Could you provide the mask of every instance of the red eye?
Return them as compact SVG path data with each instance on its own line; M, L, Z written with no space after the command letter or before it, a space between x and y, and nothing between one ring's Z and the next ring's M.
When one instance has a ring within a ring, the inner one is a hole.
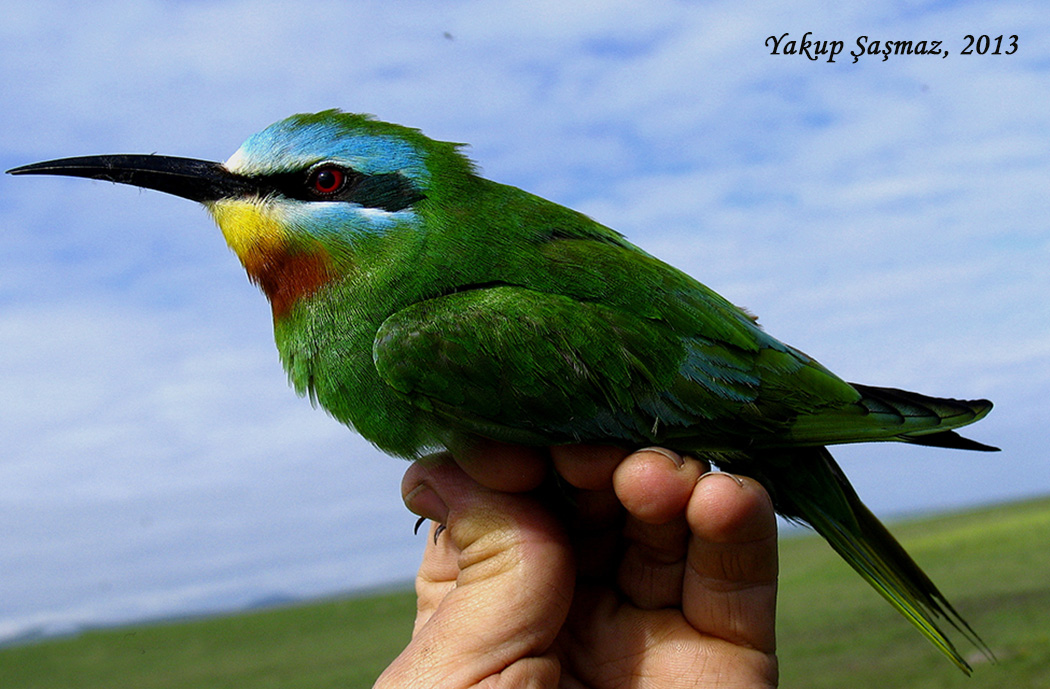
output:
M310 184L313 191L319 194L326 195L332 194L340 190L344 184L346 177L345 172L340 168L333 166L325 166L314 171L311 176Z

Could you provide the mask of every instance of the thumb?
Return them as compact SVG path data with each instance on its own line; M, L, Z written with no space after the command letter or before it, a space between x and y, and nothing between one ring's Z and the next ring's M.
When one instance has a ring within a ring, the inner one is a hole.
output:
M491 491L470 479L447 455L437 455L411 465L402 483L404 499L411 510L445 525L438 538L429 540L417 581L420 615L411 642L381 677L375 687L417 687L466 688L487 681L486 686L516 686L527 677L540 686L556 686L560 672L556 659L548 652L568 613L574 580L571 553L565 535L555 519L532 496Z

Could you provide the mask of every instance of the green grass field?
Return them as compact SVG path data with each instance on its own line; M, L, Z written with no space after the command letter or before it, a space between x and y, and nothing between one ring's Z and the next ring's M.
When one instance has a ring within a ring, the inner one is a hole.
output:
M994 651L999 661L992 665L976 652L970 657L976 671L968 679L934 649L815 536L783 539L779 629L782 687L901 687L1050 689L1050 498L892 525L892 530ZM73 637L0 650L0 689L46 688L233 689L367 687L407 641L414 612L414 598L407 592L358 599L336 600L221 618L89 632Z

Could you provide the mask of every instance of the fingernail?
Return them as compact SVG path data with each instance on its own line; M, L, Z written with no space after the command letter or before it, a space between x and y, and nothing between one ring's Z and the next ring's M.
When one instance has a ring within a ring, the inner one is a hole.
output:
M743 480L739 477L731 473L719 471L709 471L698 477L697 482L711 476L723 476L731 479L742 489L745 485Z
M641 448L638 452L650 452L662 455L671 461L679 470L685 466L685 459L676 453L661 447L654 447Z
M419 485L404 497L404 502L410 511L426 519L440 523L446 523L449 511L447 506L437 493L432 490L426 483Z

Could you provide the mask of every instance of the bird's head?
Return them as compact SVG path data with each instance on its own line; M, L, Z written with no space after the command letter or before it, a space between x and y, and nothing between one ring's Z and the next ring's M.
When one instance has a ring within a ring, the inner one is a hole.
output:
M291 116L252 136L224 163L154 155L108 155L67 158L23 166L7 171L13 174L48 174L87 177L158 190L200 202L209 210L250 276L269 297L277 316L303 296L313 293L339 273L339 262L354 252L355 244L422 225L421 205L442 195L441 185L432 184L438 178L451 182L470 176L470 164L454 144L432 141L416 130L330 109L321 113Z

